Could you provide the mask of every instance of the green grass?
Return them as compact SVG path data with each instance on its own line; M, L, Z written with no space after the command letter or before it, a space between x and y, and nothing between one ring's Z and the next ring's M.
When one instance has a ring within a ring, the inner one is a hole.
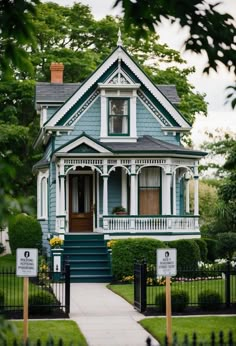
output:
M219 292L222 298L223 303L225 300L225 280L219 279L217 280L207 280L188 282L175 282L171 285L171 289L180 289L184 290L188 292L190 297L190 302L197 305L198 298L198 294L202 291L208 289L206 290L211 290ZM108 288L117 294L121 296L130 303L133 304L134 298L134 288L133 284L126 284L122 285L108 285ZM148 286L147 289L147 305L155 305L155 299L157 294L159 294L165 290L165 286ZM236 303L236 289L235 291L236 283L236 275L231 276L231 301Z
M0 257L0 270L3 269L16 269L16 256L10 255L5 255Z
M4 271L14 272L16 268L16 257L12 255L7 255L0 257L0 286L3 291L4 291L5 299L5 304L7 305L22 306L23 304L23 279L22 277L18 277L14 274L5 275L1 275L1 272ZM30 282L29 283L29 294L35 292L35 285ZM40 288L37 289L40 290Z
M67 346L71 345L71 341L75 345L87 346L87 343L77 324L73 321L65 321L60 320L56 321L29 321L29 332L28 334L31 346L35 346L38 338L45 344L49 337L53 337L53 339L58 343L59 338L63 339L64 343L63 345ZM12 332L7 333L7 345L13 345L13 341L16 336L17 341L20 342L23 340L23 321L15 321L11 323L16 326L17 333L15 337Z
M172 320L172 335L177 332L178 342L183 342L185 333L186 334L191 337L195 331L197 335L197 340L205 343L210 342L211 333L214 331L218 339L219 331L223 331L224 335L228 337L228 332L231 330L233 333L233 338L235 341L236 333L236 317L227 316L221 317L215 316L213 317L173 317ZM141 325L158 340L161 345L164 345L164 343L166 332L166 318L148 318L141 321L140 322Z

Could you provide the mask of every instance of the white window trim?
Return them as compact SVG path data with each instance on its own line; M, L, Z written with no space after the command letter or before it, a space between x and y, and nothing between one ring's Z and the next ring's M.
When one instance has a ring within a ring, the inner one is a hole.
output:
M40 220L47 220L48 218L48 182L49 172L48 170L45 172L39 172L37 179L37 218ZM42 197L42 183L43 179L46 179L45 191L44 192L44 206L42 209L42 202L43 204Z
M136 116L137 90L140 86L139 84L127 85L104 85L100 84L99 86L101 90L101 123L100 138L101 142L137 142L137 131ZM129 108L130 106L129 113L129 126L130 132L129 136L113 136L109 135L108 128L108 101L107 103L108 98L125 98L129 99L130 103ZM127 90L127 93L123 92ZM122 89L122 94L120 92ZM113 92L116 91L116 94Z

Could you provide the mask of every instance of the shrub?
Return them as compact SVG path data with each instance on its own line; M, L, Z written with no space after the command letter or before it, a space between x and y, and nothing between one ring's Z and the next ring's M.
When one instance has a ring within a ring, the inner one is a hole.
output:
M38 221L32 217L24 214L19 214L12 219L9 224L9 241L12 253L15 254L17 248L37 248L41 251L42 241L42 232L41 227Z
M207 251L208 253L206 242L202 239L194 239L195 243L197 243L198 246L200 251L201 261L206 262L207 260Z
M189 302L189 296L187 292L183 290L172 290L171 293L171 299L172 311L175 312L183 312L187 306ZM156 296L156 298L155 302L157 307L160 312L165 312L166 310L166 296L165 292L161 292L160 294Z
M178 268L184 268L188 267L192 269L198 268L198 263L200 260L200 251L198 246L194 240L192 239L179 239L181 240L172 241L167 244L172 248L176 248L177 250L177 264Z
M34 315L37 314L49 314L51 313L53 309L53 305L57 304L56 303L56 299L55 298L50 292L41 290L42 291L32 294L29 295L29 313Z
M218 255L217 257L217 240L208 238L204 238L203 240L204 240L207 246L207 260L212 262L216 259L217 259Z
M135 260L140 260L145 259L148 264L156 264L156 248L163 248L166 246L160 241L155 239L143 238L129 238L127 239L117 240L112 247L112 267L113 275L115 280L120 280L124 277L133 275L134 269L134 264Z
M0 254L2 254L5 250L5 248L1 242L0 244Z
M0 289L0 308L4 306L4 291Z
M233 256L235 251L236 251L236 233L230 232L224 232L226 233L221 233L217 234L217 240L218 238L217 247L217 254L222 258L227 258L232 259Z
M198 305L204 310L215 310L219 308L221 303L222 303L222 299L220 294L218 292L210 290L203 290L198 296Z

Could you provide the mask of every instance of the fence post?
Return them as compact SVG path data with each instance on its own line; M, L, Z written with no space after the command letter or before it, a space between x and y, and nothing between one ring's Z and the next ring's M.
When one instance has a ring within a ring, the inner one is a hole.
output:
M69 315L70 311L70 264L66 263L65 266L65 304L66 314Z
M142 265L141 263L141 312L144 312L146 309L146 277L147 275L146 270L147 266L146 261L143 261Z
M225 295L226 307L229 308L230 306L231 301L230 300L230 260L228 259L226 264L225 279Z

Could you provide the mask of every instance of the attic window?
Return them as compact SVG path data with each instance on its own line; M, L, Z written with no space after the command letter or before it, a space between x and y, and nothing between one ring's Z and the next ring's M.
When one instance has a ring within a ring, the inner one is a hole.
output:
M129 133L129 99L121 98L109 98L108 103L109 104L108 109L108 119L109 135L128 135Z

